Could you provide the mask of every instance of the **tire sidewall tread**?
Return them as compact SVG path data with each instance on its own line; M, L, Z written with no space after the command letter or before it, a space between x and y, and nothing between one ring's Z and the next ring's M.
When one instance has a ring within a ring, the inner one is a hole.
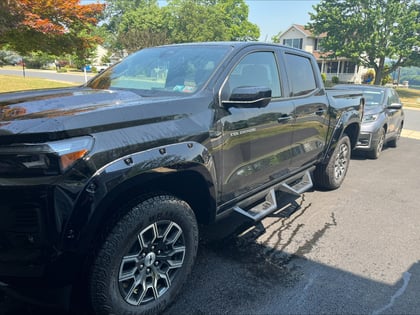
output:
M351 147L350 140L347 134L343 134L337 143L332 153L329 158L327 163L317 165L317 166L313 174L314 183L316 188L324 189L329 190L333 190L339 188L344 180L347 173L350 161L351 151ZM339 179L335 178L335 160L338 153L342 144L346 144L348 148L347 161L345 172Z
M131 208L114 226L99 249L91 270L90 285L91 306L96 314L116 314L121 315L148 314L155 314L160 312L172 302L191 271L195 258L198 246L198 229L194 213L187 203L170 195L157 195L136 203L125 206ZM117 283L118 270L122 255L124 255L132 244L133 240L141 230L160 220L172 220L181 226L186 244L192 248L186 251L184 263L176 276L178 281L173 282L167 292L156 301L141 307L133 306L124 301L120 295Z

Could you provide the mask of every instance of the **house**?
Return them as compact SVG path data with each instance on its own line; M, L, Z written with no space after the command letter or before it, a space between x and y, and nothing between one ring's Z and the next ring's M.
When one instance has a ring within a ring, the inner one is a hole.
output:
M365 74L368 69L358 65L352 60L345 58L338 58L332 59L328 57L328 53L322 52L322 39L328 35L326 33L316 36L302 25L294 24L284 31L279 38L281 44L304 50L312 53L316 59L321 72L326 74L327 80L331 80L334 76L338 77L340 82L353 83L361 83L363 74Z

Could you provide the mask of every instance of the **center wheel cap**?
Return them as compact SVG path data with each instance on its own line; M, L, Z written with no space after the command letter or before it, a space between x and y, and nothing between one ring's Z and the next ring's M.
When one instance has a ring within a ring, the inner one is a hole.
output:
M151 267L149 266L153 265L156 260L156 254L153 252L151 252L147 254L144 260L144 264L145 262L146 267Z

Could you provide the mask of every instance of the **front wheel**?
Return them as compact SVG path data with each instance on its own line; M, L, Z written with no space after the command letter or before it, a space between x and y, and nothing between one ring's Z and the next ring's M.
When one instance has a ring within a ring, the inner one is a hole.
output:
M377 138L377 139L372 145L372 149L369 151L367 151L367 156L372 159L378 159L378 158L382 151L384 146L385 140L385 129L383 128L381 128L378 133Z
M317 188L329 189L330 190L340 187L345 177L350 162L351 150L351 146L349 137L345 133L337 143L337 144L327 163L325 164L319 164L313 173L314 183Z
M128 213L119 220L111 230L99 250L93 263L90 281L91 306L96 314L155 314L160 312L168 306L174 299L176 294L179 293L191 270L195 259L198 245L198 228L194 213L187 203L172 196L166 195L160 195L144 200L129 207Z
M396 133L395 138L394 138L388 142L388 146L394 148L398 147L397 146L397 143L400 138L403 126L402 127L402 123L401 123Z

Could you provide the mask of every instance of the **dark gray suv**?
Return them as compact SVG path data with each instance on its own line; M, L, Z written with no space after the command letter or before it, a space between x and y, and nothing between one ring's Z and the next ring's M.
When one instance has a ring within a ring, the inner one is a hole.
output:
M356 149L365 151L368 157L374 159L378 158L385 144L391 147L396 147L404 124L404 114L401 102L397 93L394 88L384 86L362 85L336 85L335 87L361 90L364 94L365 100L364 116L362 122L360 134Z

